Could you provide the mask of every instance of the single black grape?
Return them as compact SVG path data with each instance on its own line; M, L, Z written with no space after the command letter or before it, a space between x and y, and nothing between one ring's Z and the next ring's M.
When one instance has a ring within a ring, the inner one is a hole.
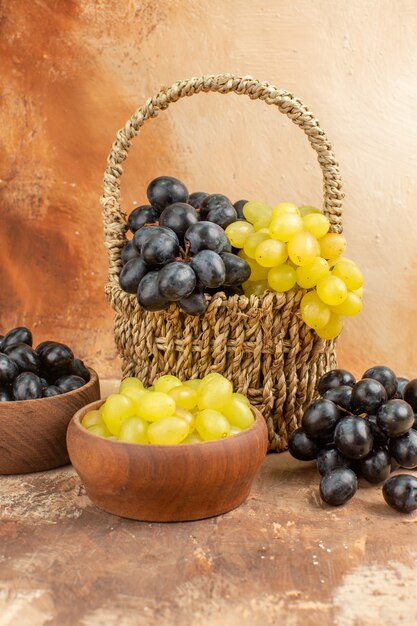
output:
M360 459L366 457L371 451L373 447L373 437L371 428L369 424L366 420L356 416L346 416L341 419L336 426L335 433L335 444L338 450L346 457L350 459Z
M209 194L205 192L194 192L189 196L188 203L196 209L199 209L202 201L206 198Z
M306 432L301 428L294 430L290 436L288 442L288 450L293 457L299 460L308 461L316 459L319 449L317 442L307 436Z
M237 218L240 220L245 220L244 214L243 213L243 209L244 205L248 202L248 200L243 199L236 201L233 205L237 214Z
M0 354L0 384L2 385L12 383L15 378L19 373L19 369L16 363L8 356L4 354Z
M60 389L62 393L66 393L80 388L85 385L85 380L79 376L71 374L62 376L55 381L55 385Z
M319 394L323 396L325 392L332 388L343 386L347 385L353 387L356 381L353 375L349 372L345 370L341 369L334 369L324 374L320 379L317 387Z
M199 284L205 287L213 288L218 287L223 284L226 276L226 272L224 263L220 256L215 252L211 250L202 250L192 258L190 264L197 278Z
M182 241L188 228L199 221L198 215L194 207L182 202L177 202L166 207L161 214L160 219L160 226L171 229L178 237Z
M417 413L417 379L412 379L414 380L409 381L405 387L403 393L404 400L410 404L414 412Z
M389 436L378 426L377 421L376 415L367 415L366 419L371 429L374 441L374 445L384 445L388 443Z
M163 297L170 301L176 301L188 296L194 291L196 284L196 277L195 273L190 265L183 261L175 261L164 266L158 273L158 279L159 291Z
M142 257L146 264L151 267L161 267L175 260L179 253L179 245L171 236L163 234L161 235L154 235L147 240L143 245L141 251Z
M64 344L56 342L44 348L40 355L42 369L47 372L48 376L53 375L57 377L62 374L67 373L74 358L72 350Z
M399 437L392 438L389 445L389 449L392 456L399 464L401 466L407 469L413 469L417 467L417 433L414 429L410 429L407 433Z
M200 208L201 219L216 223L224 229L230 224L237 220L237 213L231 201L225 196L221 194L211 194L202 201Z
M179 202L187 203L189 195L188 191L184 184L179 180L173 177L165 176L161 176L151 181L147 189L147 196L150 203L155 208L161 213L168 205Z
M159 212L153 207L149 205L143 205L134 209L130 214L128 218L128 226L131 232L134 233L140 228L146 224L152 224L159 220Z
M378 427L390 437L398 437L406 433L414 424L414 414L410 405L402 399L392 399L381 406L377 413L376 420Z
M128 241L123 248L121 254L121 259L124 266L128 261L139 257L139 253L135 246L133 241Z
M403 393L406 386L406 385L410 382L409 379L402 377L397 377L397 392L401 394L402 398L403 397Z
M36 346L35 351L39 356L43 350L50 345L51 345L57 342L55 342L48 340L49 341L44 341L40 343Z
M207 307L207 303L204 294L197 290L188 296L180 299L178 303L181 309L186 313L190 315L196 316L200 315L204 313Z
M379 381L372 379L362 379L355 384L353 388L351 402L352 410L359 414L373 414L377 412L381 405L387 401L387 394L384 386Z
M31 331L25 327L16 327L7 332L4 336L1 341L1 352L4 352L6 348L10 347L11 345L20 343L28 345L31 347L33 344L33 339Z
M68 369L68 373L76 375L82 378L87 382L89 381L91 377L90 372L81 359L74 359L70 364Z
M226 273L224 283L225 286L239 286L248 280L252 271L246 260L239 257L234 254L225 252L220 255L225 266Z
M391 477L384 483L383 490L383 496L388 505L400 512L406 513L410 513L417 510L417 478L411 475L405 474L401 474Z
M136 294L140 282L149 270L149 268L143 260L142 258L138 257L127 262L123 267L119 276L119 286L126 292L132 294Z
M43 397L47 398L56 396L61 394L64 393L58 386L54 385L50 385L50 386L43 390Z
M169 301L163 297L159 290L158 277L159 271L150 271L144 277L140 283L138 288L137 297L139 305L144 309L151 312L160 311L165 309L168 307Z
M356 474L351 469L345 468L336 468L323 476L320 482L320 495L323 501L332 506L337 506L345 504L356 492L358 487Z
M17 365L19 372L32 372L37 373L40 368L40 360L38 355L32 347L25 343L11 344L9 347L5 349L5 354Z
M47 379L39 375L43 391L49 386L49 383Z
M16 401L23 400L28 400L41 398L43 393L42 384L40 378L34 373L25 371L17 376L13 385L13 396Z
M302 418L302 427L309 438L316 439L321 439L326 437L332 433L337 423L341 416L341 412L333 402L323 399L319 399L312 403L306 410Z
M219 254L223 252L230 252L231 248L230 243L222 228L216 224L206 221L202 221L191 226L185 233L185 242L188 246L191 254L194 255L201 251L206 249L211 250Z
M352 387L347 385L342 385L342 386L331 388L326 391L323 395L323 398L331 401L339 407L347 411L351 411L351 407Z
M0 402L5 402L12 401L14 400L13 395L11 389L7 388L0 388Z
M370 453L370 455L360 461L361 474L369 483L380 483L387 479L390 474L391 468L391 458L387 448L380 448Z
M147 241L154 235L166 235L171 237L179 244L178 238L174 231L169 228L165 228L161 226L152 225L150 226L145 226L137 230L135 234L133 239L133 243L137 251L141 252L142 247L146 241Z
M320 450L317 455L317 468L320 474L323 475L337 468L350 468L350 461L344 457L334 445L330 445Z
M378 381L385 387L387 394L387 398L389 399L393 397L397 390L397 378L393 370L385 366L373 366L364 373L362 377L364 379L373 379Z

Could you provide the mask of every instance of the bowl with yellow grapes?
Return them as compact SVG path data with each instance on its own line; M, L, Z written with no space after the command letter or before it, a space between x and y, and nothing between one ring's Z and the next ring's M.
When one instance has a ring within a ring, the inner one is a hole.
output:
M254 479L267 451L267 430L264 418L249 402L245 395L233 392L232 384L220 374L212 373L202 378L183 382L173 375L160 376L151 387L145 388L139 379L131 377L123 380L117 393L111 395L104 401L92 403L76 413L68 428L67 442L70 459L84 484L88 495L94 504L108 512L124 517L144 521L166 522L195 520L222 514L239 506L247 497Z

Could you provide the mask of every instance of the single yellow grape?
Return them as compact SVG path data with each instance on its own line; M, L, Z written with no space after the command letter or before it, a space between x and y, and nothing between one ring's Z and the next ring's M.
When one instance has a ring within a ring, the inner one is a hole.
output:
M222 410L222 413L227 419L232 426L236 426L242 429L248 428L255 420L253 413L247 400L242 394L236 394L234 393L229 401Z
M178 386L182 386L182 381L175 376L171 375L163 375L157 379L154 383L153 387L154 387L155 391L164 393L168 393L172 389Z
M323 214L319 213L311 213L303 216L304 229L309 232L317 239L319 239L325 235L329 231L330 225L329 219Z
M95 435L107 438L111 438L112 434L108 429L104 423L100 423L102 424L94 424L90 426L87 430Z
M288 243L288 254L291 261L298 266L305 266L311 264L316 256L319 254L319 247L316 238L310 233L306 231L300 231L293 236Z
M318 282L316 287L318 295L323 302L328 305L335 306L343 303L347 296L347 288L343 280L331 274L324 277Z
M118 436L118 440L131 443L141 443L145 444L149 443L147 434L148 428L148 423L143 419L137 416L132 416L124 421L120 429Z
M230 424L224 415L217 410L209 409L208 408L199 412L196 417L196 429L200 436L204 441L215 440L227 437L230 433Z
M296 273L294 268L287 264L283 264L276 267L271 268L268 273L268 282L271 289L279 293L282 293L291 290L295 286L296 282Z
M329 274L329 265L327 261L321 257L316 257L311 264L296 268L296 278L299 286L305 289L309 289L315 286L320 279Z
M322 302L315 291L310 291L303 296L300 305L301 316L306 325L316 330L319 328L324 327L329 321L331 313L329 307Z
M328 233L322 237L319 242L320 248L320 256L326 259L331 259L336 258L342 255L347 246L347 242L343 235L336 233Z
M361 288L353 290L351 291L358 296L358 297L362 299L363 297L364 292L364 288L363 287L359 287Z
M197 391L198 397L198 406L200 410L207 409L213 409L221 411L223 407L231 398L233 391L233 387L229 380L219 374L214 374L210 378L206 377L202 380L200 387Z
M321 338L326 340L330 340L336 338L340 333L343 327L343 320L341 316L332 313L329 322L323 327L317 330L317 335Z
M131 399L134 404L135 408L135 412L136 414L141 403L141 398L143 394L148 392L143 387L142 389L132 385L125 387L121 393L121 395L125 396Z
M359 295L356 294L352 291L348 291L347 296L343 303L335 306L330 307L333 312L339 315L350 316L354 316L358 314L362 309L362 301Z
M181 407L189 410L195 408L197 405L197 390L185 385L181 385L174 388L169 391L169 395L173 398L175 402L177 407Z
M200 436L197 432L192 432L181 442L182 446L184 444L191 444L202 443L203 441Z
M237 248L243 248L245 242L248 236L254 232L254 226L248 222L243 221L242 219L231 224L225 229L225 233L228 238L231 245Z
M180 443L185 440L189 433L189 427L187 423L184 419L174 416L162 418L150 424L148 428L148 439L151 444L162 445L175 445Z
M281 213L272 219L269 229L269 233L271 238L287 243L295 234L303 229L303 220L299 215L291 213Z
M103 421L111 433L117 436L120 430L120 428L124 420L134 415L135 415L135 404L129 397L119 394L112 394L105 400L102 416Z
M305 217L306 215L313 214L321 214L322 212L318 209L312 206L308 205L300 205L299 210L301 217Z
M261 230L250 235L248 237L245 241L243 248L243 250L248 257L255 260L256 254L256 250L259 244L269 238L268 229L261 229Z
M137 415L147 421L154 422L161 419L172 416L174 415L176 407L175 400L166 393L155 391L147 391L141 398L141 403L137 411Z
M274 207L272 211L272 218L274 218L280 215L285 214L290 214L288 213L294 214L299 216L300 214L298 207L293 203L287 202L283 202Z
M242 284L242 287L246 296L254 295L259 296L263 294L269 287L267 280L263 280L259 281L248 281Z
M259 219L265 215L271 217L272 213L272 208L264 202L258 201L248 201L243 208L243 214L246 220L252 224Z
M253 225L254 231L258 231L264 228L269 228L269 227L271 220L271 216L269 215L263 215L263 216L259 218L255 221Z
M353 262L347 259L341 259L333 266L332 274L342 279L348 289L352 291L358 289L362 287L364 282L362 273L358 266Z
M175 413L175 416L185 420L188 424L190 433L194 431L195 429L195 418L192 412L181 407L177 406Z
M256 260L249 257L245 255L244 251L241 250L238 254L239 257L244 258L249 265L251 270L251 274L248 281L261 281L266 279L268 274L268 268L261 267L256 261Z
M230 431L230 436L232 436L240 433L241 431L242 433L242 429L236 426L231 426Z
M270 268L282 264L288 259L288 251L287 244L274 239L266 239L258 245L255 251L255 259L260 266Z
M121 381L121 383L119 387L119 392L117 392L121 394L123 393L125 389L132 388L139 390L143 390L144 386L142 382L137 378L133 377L127 377Z
M94 425L101 424L103 424L103 422L101 414L99 410L92 410L87 412L84 416L81 421L82 426L86 428L88 428Z
M193 389L197 390L201 382L201 380L199 379L191 379L189 380L184 382L184 386L185 385Z

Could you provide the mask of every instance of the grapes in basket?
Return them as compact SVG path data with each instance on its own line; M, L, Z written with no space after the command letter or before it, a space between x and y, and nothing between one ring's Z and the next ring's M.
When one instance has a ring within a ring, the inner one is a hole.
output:
M384 482L383 495L389 505L402 512L417 510L417 478L409 474L390 475L398 466L408 470L417 468L417 379L410 381L398 377L389 367L375 366L368 369L357 382L350 372L340 369L329 371L320 378L317 389L321 397L310 405L303 415L301 427L293 432L289 440L289 452L297 459L305 461L316 460L317 468L321 475L320 496L329 505L341 505L348 501L355 493L358 487L358 476L374 484Z
M243 394L233 392L232 384L220 374L212 373L201 379L194 379L182 382L176 376L164 375L157 379L152 387L146 389L138 378L130 377L122 380L118 393L110 395L98 410L88 411L81 420L82 425L94 434L130 443L161 444L188 444L221 439L237 434L250 427L255 419L248 400Z
M25 327L15 327L0 338L0 402L27 400L56 396L80 388L90 380L90 373L81 360L75 359L72 350L64 344L52 341L44 341L33 348L33 339L31 331Z

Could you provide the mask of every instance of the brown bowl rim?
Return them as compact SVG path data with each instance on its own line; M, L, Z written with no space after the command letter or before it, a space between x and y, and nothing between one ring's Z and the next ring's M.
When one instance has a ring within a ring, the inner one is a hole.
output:
M206 444L214 446L227 445L227 441L233 441L239 438L251 436L252 431L258 426L260 421L265 423L264 418L260 411L251 404L250 406L255 416L255 420L250 427L235 435L216 440L205 441L201 442L184 444L185 443L175 444L150 444L136 443L120 441L102 437L91 432L81 425L81 414L85 414L89 410L93 410L100 403L104 403L106 399L102 398L83 407L76 412L70 421L68 427L72 424L84 434L95 439L106 441L110 444L115 444L122 447L127 446L137 449L173 449L177 450L180 446L189 447L194 449L196 445Z
M72 397L76 395L82 390L88 389L94 385L99 379L97 372L93 369L89 367L86 367L90 373L90 379L83 386L56 396L39 398L27 400L15 400L7 401L0 403L0 409L4 407L20 407L24 404L29 403L42 403L54 401L59 401L59 399Z

